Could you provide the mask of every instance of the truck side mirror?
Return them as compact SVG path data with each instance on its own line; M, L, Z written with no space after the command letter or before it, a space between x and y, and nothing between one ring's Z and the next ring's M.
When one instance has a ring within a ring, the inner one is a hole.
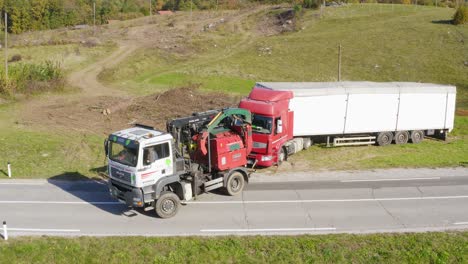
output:
M277 124L276 130L277 134L281 134L283 131L282 120L280 119L278 119L277 122L276 126Z
M105 139L104 144L105 153L106 157L107 157L109 153L108 144L108 139Z

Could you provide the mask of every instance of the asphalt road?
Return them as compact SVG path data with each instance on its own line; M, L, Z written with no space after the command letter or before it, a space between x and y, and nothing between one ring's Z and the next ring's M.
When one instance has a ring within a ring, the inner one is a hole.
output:
M375 179L369 177L361 179L354 174L351 180L345 176L332 180L280 182L251 182L241 196L232 197L211 193L200 196L197 200L183 205L176 217L164 220L156 218L154 213L130 210L110 197L106 185L101 182L26 181L0 181L0 221L7 221L9 236L28 235L93 235L97 236L118 235L134 235L155 236L178 235L275 234L403 232L412 231L433 231L457 229L468 229L468 170L463 170L454 175L428 175L399 178L392 175Z

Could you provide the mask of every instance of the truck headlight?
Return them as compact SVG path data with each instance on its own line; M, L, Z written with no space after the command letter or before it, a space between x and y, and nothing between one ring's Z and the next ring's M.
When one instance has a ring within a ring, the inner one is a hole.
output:
M272 160L272 156L270 155L268 156L263 156L261 157L261 161L271 161Z

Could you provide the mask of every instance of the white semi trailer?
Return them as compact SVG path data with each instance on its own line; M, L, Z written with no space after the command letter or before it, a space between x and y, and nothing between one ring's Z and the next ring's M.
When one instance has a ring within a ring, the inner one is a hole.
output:
M418 143L426 136L434 136L445 139L447 133L453 130L455 110L456 90L454 86L425 83L393 82L381 83L371 82L260 82L255 85L248 98L241 100L240 107L250 110L253 115L253 151L250 156L258 165L268 166L281 161L289 155L309 146L313 139L327 139L335 145L354 145L375 143L382 146L392 143L401 144L409 142Z

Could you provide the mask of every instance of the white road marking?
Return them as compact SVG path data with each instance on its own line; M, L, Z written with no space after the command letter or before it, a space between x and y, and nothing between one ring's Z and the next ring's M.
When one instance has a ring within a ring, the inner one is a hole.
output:
M76 204L80 205L84 204L101 205L113 205L122 204L123 206L123 203L117 202L101 202L97 201L93 202L77 201L76 202L68 201L0 201L0 204Z
M454 222L456 223L452 223L455 225L468 225L468 222Z
M374 198L352 199L337 199L301 200L283 200L261 201L205 201L183 202L186 204L256 204L279 203L309 203L332 202L364 202L387 201L394 201L417 200L429 200L452 199L464 199L468 198L468 195L461 196L440 196L418 197L391 198Z
M76 229L41 229L23 228L8 228L8 231L15 231L32 232L80 232L80 230Z
M325 227L321 228L281 228L261 229L201 229L200 232L252 232L292 232L297 231L295 232L302 231L331 231L336 230L336 228L330 227Z
M348 202L364 202L387 201L394 201L417 200L430 200L453 199L467 199L468 195L461 195L459 196L437 196L419 197L385 198L373 198L351 199L329 199L307 200L275 200L267 201L269 200L245 201L193 201L181 202L184 204L257 204L280 203L305 203ZM89 202L83 201L10 201L0 201L0 204L59 204L82 205L90 204L95 205L125 205L120 202L109 202L93 201Z
M425 178L403 178L395 179L391 178L383 179L378 179L372 180L366 179L348 180L341 180L340 182L344 183L355 182L372 182L391 181L403 181L422 180L440 180L440 177L427 177Z
M11 182L12 183L4 182L0 182L0 185L44 185L47 183L25 183L13 182L15 183Z

